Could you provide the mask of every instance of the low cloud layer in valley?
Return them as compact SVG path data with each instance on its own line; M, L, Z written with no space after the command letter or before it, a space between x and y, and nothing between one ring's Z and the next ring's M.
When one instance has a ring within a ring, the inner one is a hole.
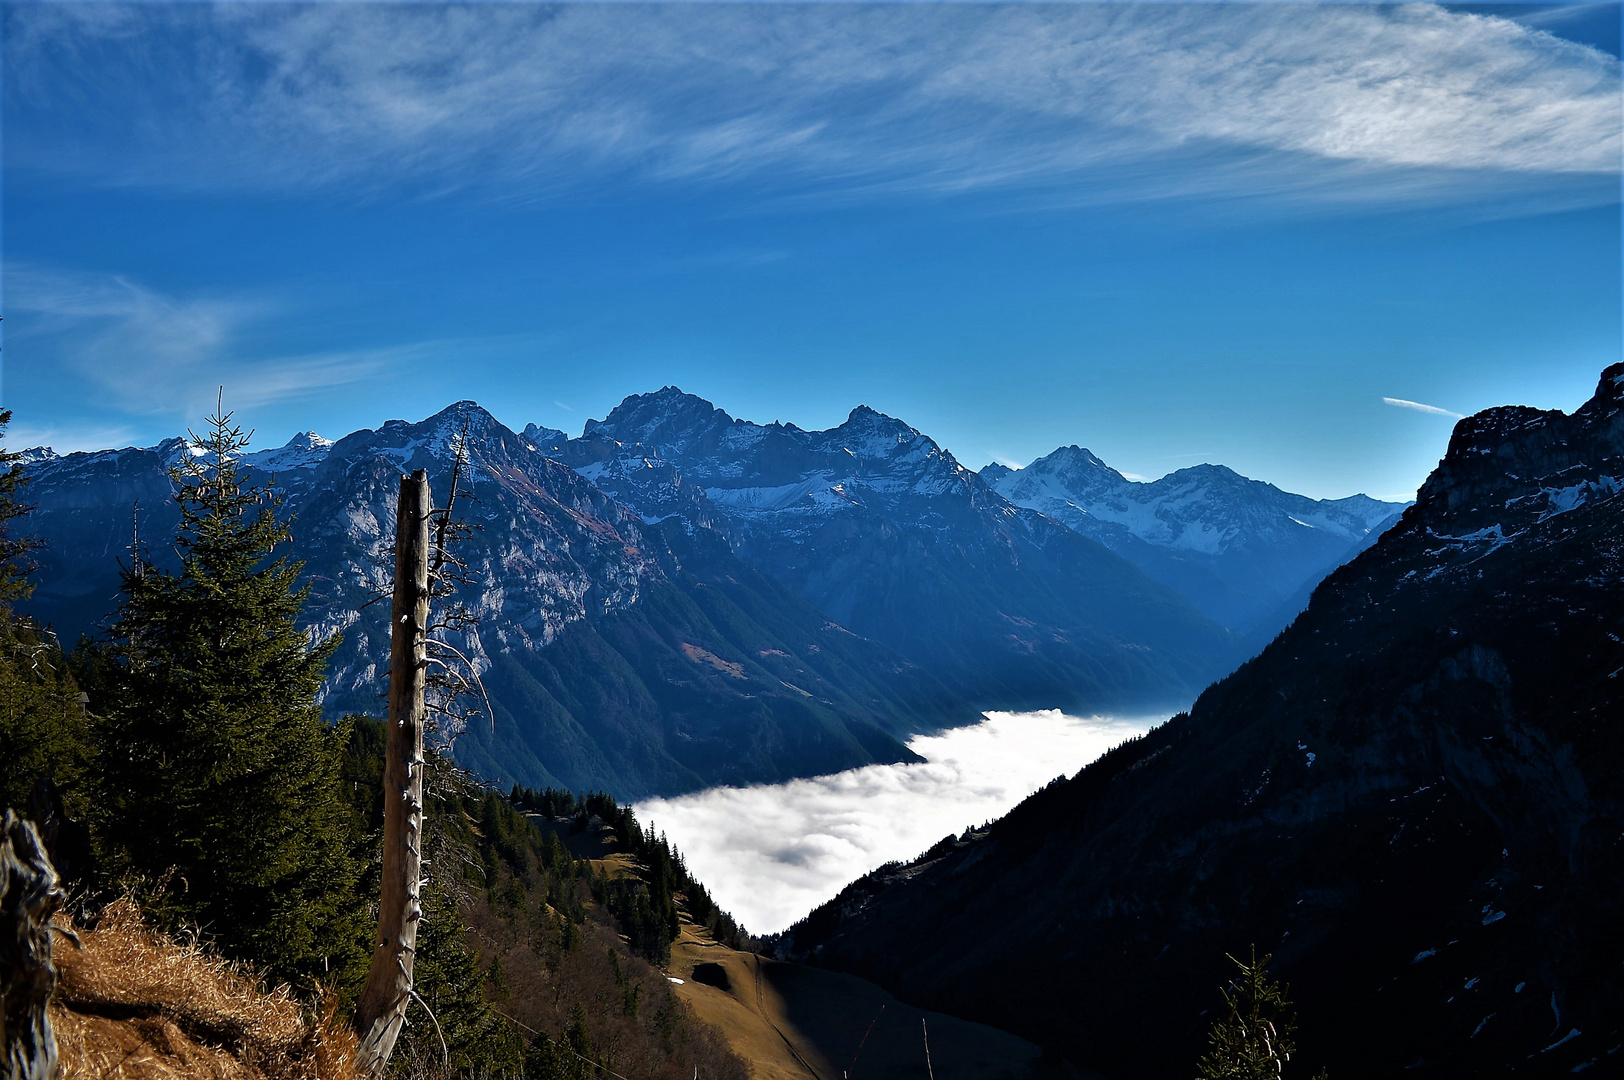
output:
M756 934L782 930L856 877L888 861L911 858L942 837L1001 815L1057 775L1070 775L1107 750L1163 718L1072 717L1052 710L1032 713L989 712L982 723L932 736L916 736L908 746L927 760L924 764L871 766L828 776L749 788L718 788L679 798L650 800L635 807L640 820L664 831L720 904Z

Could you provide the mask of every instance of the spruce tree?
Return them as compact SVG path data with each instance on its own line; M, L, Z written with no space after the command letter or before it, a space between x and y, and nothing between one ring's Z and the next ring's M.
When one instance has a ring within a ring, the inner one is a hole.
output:
M1294 1038L1296 1029L1295 1016L1286 989L1268 975L1267 968L1272 956L1258 957L1253 947L1250 963L1228 956L1240 971L1221 991L1226 1009L1209 1030L1209 1052L1198 1062L1199 1080L1278 1080L1296 1049Z
M105 699L97 704L97 757L102 786L97 836L106 867L119 878L142 881L148 909L170 922L195 924L230 956L250 961L269 977L304 984L335 970L352 975L367 959L362 907L353 893L360 865L351 852L355 832L339 783L341 748L321 719L317 697L334 639L316 645L297 624L308 589L297 586L303 564L273 555L292 536L270 491L246 484L237 459L249 438L224 410L217 410L204 437L172 472L182 517L174 544L181 561L178 574L152 568L126 572Z

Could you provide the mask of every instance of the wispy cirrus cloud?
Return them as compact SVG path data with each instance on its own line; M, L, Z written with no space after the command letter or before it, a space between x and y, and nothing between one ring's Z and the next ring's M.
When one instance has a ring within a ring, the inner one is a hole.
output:
M1463 414L1435 406L1406 399L1383 396L1382 401L1388 405L1434 415L1439 415L1459 419L1464 418Z
M248 408L304 398L366 380L393 366L415 360L432 347L425 345L294 355L255 356L244 339L257 324L287 312L272 301L205 295L182 296L154 289L129 277L7 262L8 340L14 352L47 351L76 385L83 404L108 406L125 416L196 416L214 404L217 388L224 384L234 408ZM96 448L129 429L127 425L92 425L82 429L30 428L27 437L69 449Z
M1595 200L1619 170L1619 65L1612 57L1507 20L1424 5L1129 5L883 6L807 5L232 5L30 5L7 11L8 154L19 167L66 172L94 182L192 188L337 188L361 192L402 184L423 195L474 190L505 198L539 198L617 178L663 184L767 183L781 190L857 193L1059 186L1075 198L1106 199L1262 192L1318 201L1439 199L1466 186L1583 188Z

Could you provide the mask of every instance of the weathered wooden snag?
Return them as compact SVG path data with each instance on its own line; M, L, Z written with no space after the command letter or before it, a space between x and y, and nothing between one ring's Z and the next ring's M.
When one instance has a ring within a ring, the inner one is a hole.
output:
M55 1080L58 1064L57 1045L46 1010L57 979L52 961L51 917L65 900L58 877L33 825L7 809L0 827L0 1053L0 1077L4 1080Z
M422 911L419 897L422 835L426 649L429 602L429 529L432 500L426 471L420 470L402 478L398 503L395 575L391 624L391 656L383 791L385 809L382 878L378 932L367 982L358 1002L353 1024L360 1038L360 1065L374 1076L381 1075L398 1038L412 991L414 950Z

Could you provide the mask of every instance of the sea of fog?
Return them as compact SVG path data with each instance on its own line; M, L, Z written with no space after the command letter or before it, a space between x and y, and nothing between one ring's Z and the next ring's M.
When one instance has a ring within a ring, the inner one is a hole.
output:
M648 800L634 807L639 820L664 832L718 903L754 934L783 930L854 879L888 861L911 859L942 838L1001 815L1056 776L1070 775L1111 748L1165 718L1074 717L1056 710L1026 713L988 712L981 723L909 740L909 748L927 760L923 764L875 765L826 776L747 788L720 787L677 798Z

